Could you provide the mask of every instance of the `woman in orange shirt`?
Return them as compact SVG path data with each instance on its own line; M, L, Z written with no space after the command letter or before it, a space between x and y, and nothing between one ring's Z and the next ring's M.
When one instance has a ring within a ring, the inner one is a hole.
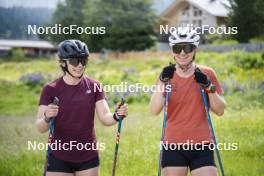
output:
M193 176L216 176L218 175L213 152L208 145L213 144L213 139L207 117L201 93L201 86L206 90L209 103L210 110L219 116L223 115L226 103L223 97L223 92L217 78L215 71L211 68L204 66L195 64L195 55L199 42L200 38L196 31L187 28L176 31L170 36L169 41L176 63L163 68L157 83L158 86L165 86L170 79L171 90L169 95L167 112L166 127L163 142L163 149L161 161L161 165L165 176L187 176L189 168ZM152 114L157 115L161 112L165 101L165 93L156 91L152 95L150 104Z

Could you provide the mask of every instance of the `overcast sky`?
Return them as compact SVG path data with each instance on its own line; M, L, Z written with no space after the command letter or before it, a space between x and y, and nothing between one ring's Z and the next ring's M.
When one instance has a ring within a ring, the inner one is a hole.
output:
M58 2L62 2L65 0L0 0L0 6L5 7L19 6L30 7L44 7L55 8ZM154 0L154 4L153 6L155 10L159 13L165 9L169 4L175 0Z
M0 6L5 7L19 6L30 7L44 7L55 8L57 3L63 0L0 0Z

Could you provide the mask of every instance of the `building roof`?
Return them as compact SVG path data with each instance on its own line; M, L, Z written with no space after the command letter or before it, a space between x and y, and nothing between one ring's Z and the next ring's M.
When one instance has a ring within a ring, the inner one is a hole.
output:
M52 49L56 49L56 47L51 43L47 41L39 41L23 40L8 40L0 39L0 47L13 47L30 48L37 48Z
M172 10L182 2L187 2L200 9L209 13L214 16L223 17L227 17L229 12L228 8L230 7L230 2L229 4L228 0L176 0L162 12L161 16L164 16Z
M7 51L11 49L11 47L4 46L0 46L0 50L3 51Z
M218 0L198 0L200 1L194 0L187 0L189 3L193 5L202 10L206 11L211 14L215 16L223 17L227 17L229 12L228 9L229 4L228 1Z

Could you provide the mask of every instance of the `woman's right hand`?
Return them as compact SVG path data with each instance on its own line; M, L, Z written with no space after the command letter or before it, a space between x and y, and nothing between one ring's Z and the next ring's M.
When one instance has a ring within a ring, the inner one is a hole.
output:
M51 103L51 104L48 105L46 111L45 109L44 115L48 118L52 118L57 116L58 114L59 106L55 105Z
M159 77L160 81L164 83L168 81L168 80L173 78L174 73L176 69L175 66L175 64L171 64L168 66L164 67Z

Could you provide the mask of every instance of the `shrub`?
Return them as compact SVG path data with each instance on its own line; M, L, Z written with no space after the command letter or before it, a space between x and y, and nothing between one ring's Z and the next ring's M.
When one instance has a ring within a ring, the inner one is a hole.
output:
M230 40L232 39L228 40L224 40L218 39L212 42L214 43L211 44L220 45L227 45L234 44L238 44L238 41L236 40Z
M238 59L237 62L238 66L246 69L252 69L263 68L264 66L264 53L263 51L261 55L257 53L253 54L253 53L251 54L245 53L239 57L236 59Z
M43 85L46 81L50 79L51 76L49 75L44 76L42 73L29 73L31 74L26 74L21 76L19 79L19 81L31 87L33 87L39 85Z
M249 40L251 44L252 43L263 43L264 41L264 36L258 36L260 37L256 37Z
M19 61L17 62L22 61L28 61L29 59L30 58L26 58L25 55L24 51L22 49L18 48L12 48L10 52L8 57L5 59L8 59L8 61Z

